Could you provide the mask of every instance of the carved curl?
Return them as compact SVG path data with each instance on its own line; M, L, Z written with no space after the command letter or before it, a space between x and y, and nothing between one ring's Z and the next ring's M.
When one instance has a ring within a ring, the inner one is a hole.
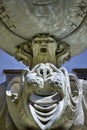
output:
M70 53L70 46L64 42L59 42L57 47L56 54L56 58L57 66L59 67L63 64L68 60L71 58Z
M17 46L16 45L15 58L19 61L23 60L21 61L26 65L31 66L32 62L32 52L31 45L28 43L22 43L21 45Z

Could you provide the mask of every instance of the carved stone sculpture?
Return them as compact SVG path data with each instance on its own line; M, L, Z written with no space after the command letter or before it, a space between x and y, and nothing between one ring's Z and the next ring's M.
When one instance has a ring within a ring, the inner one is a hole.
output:
M82 81L79 81L75 75L69 74L65 68L60 68L62 64L66 61L70 59L70 57L76 55L82 51L87 47L87 0L34 0L1 0L0 3L0 48L1 48L8 53L13 56L19 61L23 61L23 63L29 66L30 70L24 70L22 76L13 78L8 84L5 83L0 86L0 130L62 130L87 130L87 125L86 121L87 117L84 113L86 111L87 105L84 94L85 89L87 93L87 88L83 86ZM83 101L85 106L83 111Z
M59 40L64 42L70 45L71 51L71 56L74 56L78 54L84 50L86 47L87 49L87 0L71 0L73 1L67 0L35 0L9 0L0 0L0 48L1 48L9 54L13 56L15 56L15 48L16 46L20 46L23 43L28 43L31 38L37 34L39 34L44 33L42 34L48 33L58 38Z
M32 37L30 41L26 43L23 43L18 46L16 46L15 53L15 57L18 61L22 60L25 65L26 63L26 65L31 67L37 65L39 63L48 63L46 62L52 63L58 67L59 67L68 60L69 60L71 55L70 50L70 46L66 43L62 41L58 41L60 40L58 39L52 35L51 34L41 33L43 34L38 34Z
M84 126L84 113L82 104L83 100L87 106L83 93L83 88L81 84L75 75L69 74L68 73L66 69L64 68L57 69L54 65L49 63L43 64L42 63L37 65L30 71L31 70L24 70L24 71L21 78L20 77L16 77L11 80L8 85L6 89L6 96L7 106L6 103L2 104L3 112L0 113L0 117L1 117L5 118L4 123L5 125L2 127L1 123L0 125L0 129L3 130L31 130L41 130L39 129L44 130L50 129L55 130L53 129L62 130L60 129L69 130L87 130ZM8 107L8 110L4 109ZM2 119L1 122L2 124Z

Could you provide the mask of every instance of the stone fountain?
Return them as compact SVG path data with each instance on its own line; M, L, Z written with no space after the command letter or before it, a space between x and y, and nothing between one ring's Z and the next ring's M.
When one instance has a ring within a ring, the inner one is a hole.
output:
M41 0L43 1L37 0L1 0L0 3L0 48L2 49L10 55L14 56L18 61L21 61L29 67L29 69L23 71L21 75L11 79L8 84L5 83L0 85L0 100L1 98L0 107L0 130L62 130L87 130L87 98L87 82L83 80L79 80L75 75L68 73L66 69L60 66L63 64L73 56L78 54L87 48L87 0Z

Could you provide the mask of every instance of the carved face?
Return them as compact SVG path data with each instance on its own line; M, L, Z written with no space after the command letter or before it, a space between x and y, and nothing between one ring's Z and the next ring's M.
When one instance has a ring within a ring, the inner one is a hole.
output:
M22 60L22 62L31 68L34 66L35 66L40 63L51 63L57 66L58 68L68 60L70 59L70 45L69 45L66 43L62 41L60 41L55 37L49 34L47 34L41 33L43 34L38 34L33 37L32 38L29 42L23 43L17 46L16 47L15 53L15 57L18 61Z
M41 34L32 38L32 43L33 57L33 65L36 65L43 62L44 63L50 62L51 63L56 64L55 56L55 52L57 47L57 43L56 38L55 38L52 36L44 34Z
M65 113L66 109L67 111L67 106L72 106L75 108L78 101L78 97L76 102L74 99L76 99L71 96L71 91L68 77L67 76L65 68L57 69L54 65L46 63L48 64L40 64L36 66L30 71L26 72L22 77L21 83L19 86L20 78L15 78L9 83L8 88L6 92L7 96L7 101L9 112L13 121L18 128L21 129L26 130L29 128L36 128L40 129L45 130L49 128L56 128L61 126L62 123L62 126L64 122L68 120L68 118L64 118L66 114ZM76 96L75 94L74 97L78 96L78 92ZM72 91L74 91L75 88L74 87Z

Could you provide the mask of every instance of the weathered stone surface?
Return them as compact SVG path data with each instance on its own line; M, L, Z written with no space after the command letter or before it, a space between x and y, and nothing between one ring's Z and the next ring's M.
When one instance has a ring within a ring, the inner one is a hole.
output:
M69 74L65 68L57 68L53 65L61 66L64 62L70 58L70 54L72 56L76 55L86 48L87 48L87 0L71 0L73 1L67 0L41 0L43 1L38 0L34 1L34 0L1 0L0 3L0 47L5 51L11 55L15 56L18 60L22 60L24 64L26 64L32 68L35 65L36 65L33 69L24 71L22 77L16 77L11 80L8 85L6 84L1 84L0 89L0 100L1 98L0 107L0 130L31 130L29 129L36 130L48 130L46 129L55 130L61 130L59 129L68 130L85 130L87 125L86 121L87 117L86 112L87 114L87 103L86 99L87 93L86 82L82 80L79 81L75 75ZM83 106L85 107L83 111ZM37 65L37 63L41 63ZM42 64L43 63L47 64Z
M34 67L31 71L29 70L25 70L22 75L22 77L16 77L11 80L8 85L4 84L1 84L0 88L0 92L1 92L0 98L2 102L0 102L0 107L2 111L0 111L0 122L1 122L0 126L0 130L48 130L46 129L55 130L85 130L87 129L87 119L86 115L87 111L85 107L84 110L83 107L83 101L85 105L87 108L87 103L86 99L87 95L87 81L81 80L79 81L75 75L69 74L68 73L66 69L64 68L57 69L54 65L50 64L38 64L38 65ZM6 90L6 95L5 93Z
M19 61L21 60L22 62L31 68L40 63L48 63L48 62L53 64L57 66L58 67L59 67L64 63L71 58L70 55L71 57L70 49L70 45L67 44L63 42L61 42L52 35L48 34L45 34L41 33L43 34L38 34L33 37L32 37L30 41L26 43L22 43L21 45L17 46L16 47L15 54L15 58Z
M49 33L54 36L70 45L71 49L71 56L72 56L76 55L82 51L87 47L87 1L85 0L71 0L73 1L67 0L68 1L62 0L51 0L47 1L45 0L41 2L42 1L21 0L15 1L17 0L3 0L1 1L0 2L0 47L7 52L12 55L15 55L15 46L18 45L19 45L24 42L28 42L31 37L39 33Z

